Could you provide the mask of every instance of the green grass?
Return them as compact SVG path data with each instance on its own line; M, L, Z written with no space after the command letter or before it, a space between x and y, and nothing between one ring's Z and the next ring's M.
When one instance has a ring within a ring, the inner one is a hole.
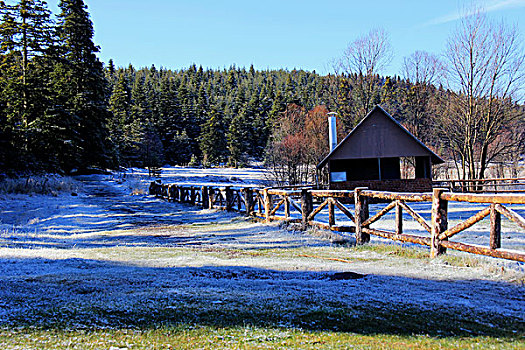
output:
M5 349L124 349L246 349L397 349L523 349L525 342L517 339L502 339L495 337L432 337L425 335L408 335L404 336L384 334L363 335L354 333L261 327L244 326L236 327L216 327L192 325L180 325L172 327L161 327L153 329L73 330L48 330L36 329L0 330L0 346Z

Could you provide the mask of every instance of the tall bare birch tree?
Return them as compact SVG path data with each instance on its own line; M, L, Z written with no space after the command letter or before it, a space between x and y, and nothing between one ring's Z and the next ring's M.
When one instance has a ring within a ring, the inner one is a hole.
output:
M448 107L444 110L442 130L447 141L460 165L459 175L465 179L484 178L489 163L502 156L524 137L514 133L520 129L518 123L523 123L523 110L515 105L521 102L524 79L525 51L516 26L510 26L503 23L490 22L483 12L479 11L462 19L455 31L448 40L446 54L449 88L457 93L443 94L447 99L441 102Z

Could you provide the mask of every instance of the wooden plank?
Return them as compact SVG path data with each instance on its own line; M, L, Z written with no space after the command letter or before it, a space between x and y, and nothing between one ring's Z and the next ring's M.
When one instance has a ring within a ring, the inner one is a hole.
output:
M491 209L489 206L476 214L472 216L466 220L458 224L452 228L447 230L443 232L439 235L439 239L442 240L449 238L462 231L467 229L472 226L476 223L482 220L487 216L490 215Z
M309 221L313 220L314 217L327 205L328 205L330 199L328 197L325 201L314 210L311 212L307 219Z
M337 200L335 199L333 199L333 201L336 207L344 213L347 217L351 219L351 221L355 223L355 218L353 214L341 203Z
M443 241L442 244L444 247L467 252L475 254L483 255L511 260L525 262L525 253L507 250L501 249L493 249L486 247L479 246L466 244L457 242L447 241Z
M354 191L346 190L310 190L311 195L315 197L319 197L324 198L328 197L341 198L353 198L354 194Z
M454 201L463 202L478 203L501 204L525 204L525 194L508 195L506 194L476 194L458 193L454 193L446 192L441 195L441 198L448 201Z
M364 190L359 193L363 196L379 199L390 200L394 201L395 200L401 200L411 202L430 202L432 199L432 193L410 193L396 192L380 191Z
M427 237L405 234L398 234L391 232L376 229L368 228L363 228L363 231L367 233L367 234L371 234L385 238L390 239L397 241L409 242L412 243L429 246L431 245L431 237Z
M398 202L401 207L406 210L408 214L416 220L424 229L430 233L431 233L431 226L427 223L423 217L416 212L403 201Z
M341 225L337 225L331 226L327 223L320 222L316 221L310 221L309 224L316 227L327 230L338 232L355 232L355 227L353 226Z
M282 198L275 207L271 210L269 215L272 216L274 215L283 203L285 203L286 199L284 198Z
M377 221L383 216L391 210L396 206L396 202L395 201L390 203L385 207L373 216L369 218L364 222L362 224L363 227L367 227L369 226L373 223Z
M294 207L298 212L302 212L301 205L294 200L292 199L294 198L289 198L290 203L292 207Z
M268 190L269 194L275 195L286 196L299 196L301 195L301 191L296 191L298 190L292 191L272 188Z
M278 215L274 215L270 217L272 219L270 220L281 221L285 221L291 223L300 223L301 221L301 219L297 218L292 218Z
M495 207L496 210L503 215L523 229L525 229L525 219L521 216L512 210L505 207L500 204L496 204Z

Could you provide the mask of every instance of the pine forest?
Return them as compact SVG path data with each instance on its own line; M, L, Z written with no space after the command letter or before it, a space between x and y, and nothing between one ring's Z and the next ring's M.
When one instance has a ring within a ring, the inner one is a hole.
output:
M455 162L460 178L483 178L490 163L498 162L517 162L524 153L525 118L522 100L524 62L522 43L510 27L498 27L480 16L468 19L458 31L452 34L446 52L439 56L419 51L406 58L402 73L395 76L383 76L380 69L388 60L391 49L383 31L372 31L353 42L334 65L334 72L326 75L300 70L257 70L252 67L204 68L197 64L178 70L156 67L116 67L112 61L103 64L97 56L100 49L93 41L94 32L88 9L82 0L63 0L59 2L60 13L53 15L43 0L21 0L14 2L0 1L0 170L7 174L34 172L80 173L100 169L117 169L121 167L156 167L164 165L188 165L241 167L262 162L267 166L312 168L328 153L326 114L335 111L339 117L339 133L342 138L376 105L380 105L418 138L445 159ZM479 73L461 50L467 34L477 28L486 35L483 48L486 73ZM376 55L378 62L359 60L369 43L385 44ZM306 172L291 182L308 181L310 174ZM505 47L495 45L503 38L507 38Z

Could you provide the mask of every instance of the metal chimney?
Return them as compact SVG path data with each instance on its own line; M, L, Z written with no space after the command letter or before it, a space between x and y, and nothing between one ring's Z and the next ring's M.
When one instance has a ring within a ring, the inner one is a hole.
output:
M329 112L328 114L329 130L329 135L330 153L334 150L337 145L337 134L336 117L337 113L335 112Z

